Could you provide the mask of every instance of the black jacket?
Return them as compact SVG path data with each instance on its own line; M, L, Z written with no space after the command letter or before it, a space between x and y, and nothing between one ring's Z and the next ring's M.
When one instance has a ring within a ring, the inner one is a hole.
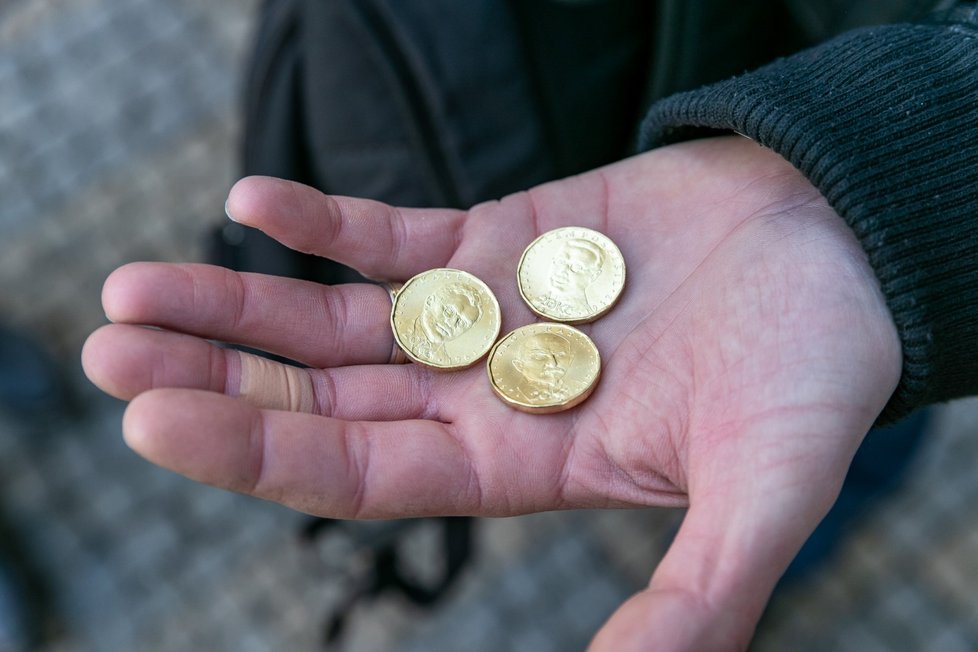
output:
M579 0L575 2L538 0L272 0L264 8L246 92L244 172L293 178L331 192L371 197L401 205L466 206L614 160L640 149L710 134L738 131L781 153L806 175L854 230L875 269L904 344L904 374L882 420L892 420L922 405L978 392L978 191L978 10L973 3L815 0L696 0Z

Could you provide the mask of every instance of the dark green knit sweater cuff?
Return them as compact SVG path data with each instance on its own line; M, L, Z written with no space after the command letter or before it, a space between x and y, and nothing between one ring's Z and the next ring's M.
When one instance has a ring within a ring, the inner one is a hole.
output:
M668 98L653 105L642 126L641 149L724 131L737 131L780 153L809 178L856 233L878 278L903 344L903 375L879 422L890 422L923 405L978 393L978 114L978 32L967 24L919 25L901 24L858 30L738 78Z

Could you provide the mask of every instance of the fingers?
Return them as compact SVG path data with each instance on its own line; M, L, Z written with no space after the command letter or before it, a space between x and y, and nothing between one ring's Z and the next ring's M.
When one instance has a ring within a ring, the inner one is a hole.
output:
M276 501L310 513L341 518L376 518L473 513L481 511L481 489L471 460L447 424L422 420L385 423L340 420L295 413L261 410L237 400L209 392L169 389L143 393L129 405L122 424L127 444L149 460L198 481Z
M87 375L101 389L120 399L131 400L143 392L160 388L185 388L218 392L241 398L259 408L303 412L346 419L388 420L424 417L435 412L428 399L426 371L414 365L374 365L328 369L303 369L234 350L221 348L196 337L126 325L108 325L93 333L83 349L82 360Z
M405 279L427 269L444 266L455 251L465 213L457 210L439 209L401 209L374 201L326 195L309 186L269 177L249 177L239 181L230 191L227 203L227 214L235 221L259 229L290 248L339 261L372 278Z
M393 340L389 324L391 301L385 289L366 284L333 286L257 274L239 273L215 266L188 264L134 263L120 268L111 274L104 285L102 299L107 316L114 322L152 325L214 339L242 344L280 355L316 367L385 362L389 360Z

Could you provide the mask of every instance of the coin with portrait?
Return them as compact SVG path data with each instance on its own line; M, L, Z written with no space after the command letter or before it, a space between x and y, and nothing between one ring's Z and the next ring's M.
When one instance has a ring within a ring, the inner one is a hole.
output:
M461 369L472 365L487 353L498 337L501 323L500 308L494 295L487 285L472 274L456 269L440 268L423 272L407 281L394 296L390 321L396 342L413 362L440 369Z
M543 233L526 248L518 264L517 275L520 294L533 311L540 316L555 321L574 324L590 322L607 313L619 298L625 283L625 262L620 250L608 237L594 230L582 227L564 227Z
M578 405L592 393L600 375L600 355L594 343L581 331L568 325L556 323L538 323L521 327L507 334L494 346L487 361L487 369L492 390L507 404L522 411L545 414L562 411Z

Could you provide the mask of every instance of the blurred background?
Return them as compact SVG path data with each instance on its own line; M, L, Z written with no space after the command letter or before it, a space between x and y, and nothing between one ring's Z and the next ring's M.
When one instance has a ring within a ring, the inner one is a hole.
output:
M240 87L257 0L5 0L0 3L0 530L0 652L160 650L326 650L368 651L581 649L615 606L644 584L682 517L678 511L577 512L452 523L434 520L388 524L323 524L275 505L207 488L151 466L127 450L121 439L122 404L102 395L84 380L78 359L85 336L105 321L99 302L100 284L114 267L132 260L203 261L209 235L224 224L223 203L237 170ZM751 648L758 650L978 650L978 404L971 399L939 408L906 482L862 519L822 567L778 592ZM445 590L420 595L397 582L406 577L435 588L448 566L458 574Z

